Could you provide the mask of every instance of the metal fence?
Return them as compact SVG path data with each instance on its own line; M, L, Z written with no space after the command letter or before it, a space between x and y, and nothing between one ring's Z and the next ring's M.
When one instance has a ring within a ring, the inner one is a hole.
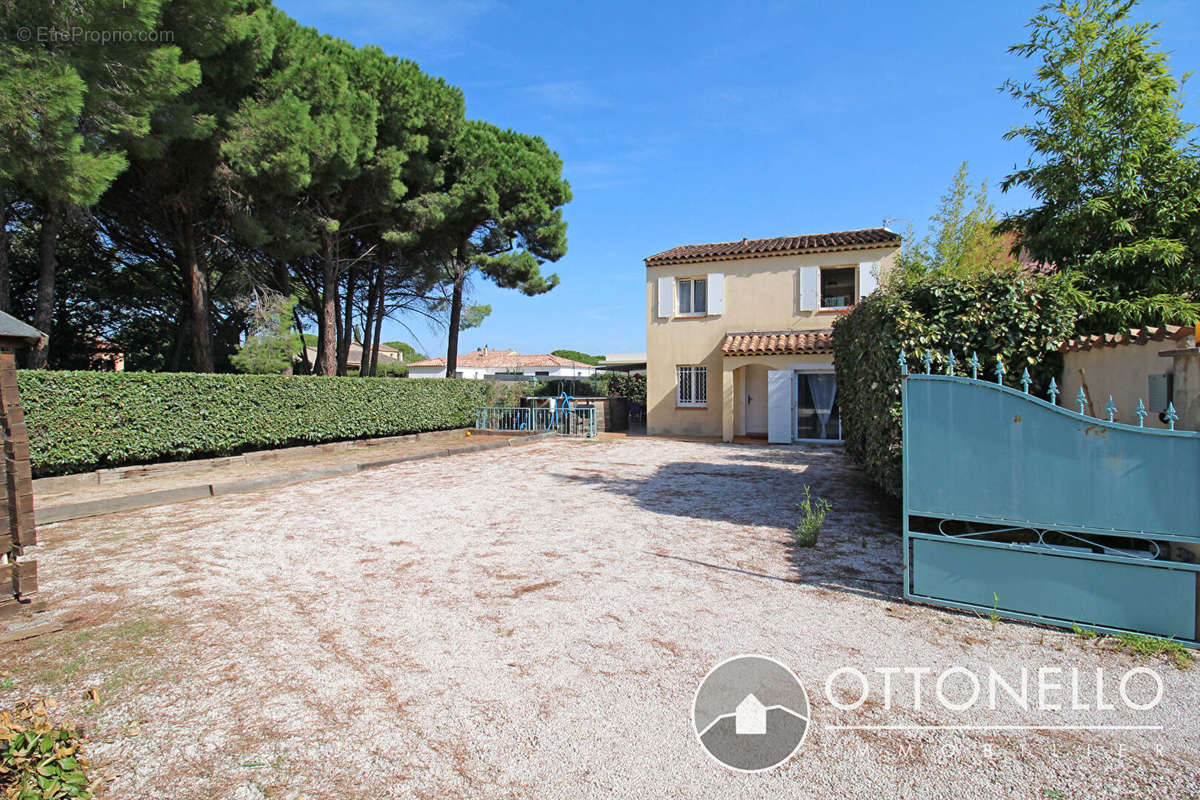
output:
M592 407L542 408L516 407L482 407L477 410L476 427L481 430L543 432L554 432L560 435L577 437L594 438L597 434L596 409Z
M1029 371L1022 372L1019 389L1003 385L1006 371L1002 361L995 364L995 382L980 379L978 358L966 363L971 377L956 376L953 356L938 359L946 374L932 374L928 353L923 374L909 374L902 354L905 597L919 601L1045 623L1167 636L1195 647L1200 641L1197 599L1200 578L1200 498L1194 482L1200 471L1200 433L1154 429L1112 422L1115 411L1110 397L1103 420L1057 406L1057 387L1052 380L1046 401L1029 393ZM1083 410L1088 398L1075 398Z

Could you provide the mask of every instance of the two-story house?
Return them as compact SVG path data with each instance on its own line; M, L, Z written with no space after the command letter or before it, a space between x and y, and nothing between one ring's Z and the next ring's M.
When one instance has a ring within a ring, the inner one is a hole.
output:
M772 442L842 439L832 352L832 322L877 287L880 279L893 265L902 237L884 227L851 231L676 247L645 259L647 275L647 430L648 434L717 437L729 442L736 436L765 436Z

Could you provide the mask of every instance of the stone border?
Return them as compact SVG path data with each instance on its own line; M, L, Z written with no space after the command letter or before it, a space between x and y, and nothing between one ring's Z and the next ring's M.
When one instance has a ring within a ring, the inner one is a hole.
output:
M39 525L218 496L250 492L304 482L340 476L406 462L488 450L525 444L558 436L553 432L544 432L475 443L427 452L243 479L199 484L42 508L34 507L35 521ZM423 438L451 438L448 434L462 434L462 428L455 431L438 432L440 436L421 434L380 439L333 443L342 446L330 451L328 445L286 449L282 451L261 451L244 455L250 459L239 463L252 463L279 457L276 453L303 450L330 452L391 444ZM210 468L232 464L245 457L238 456L211 460ZM103 481L97 472L63 478L91 478L73 486ZM470 435L495 439L495 432L472 431ZM150 467L177 465L173 463L168 465L146 465ZM159 475L179 470L163 470ZM57 488L73 484L53 484ZM101 472L115 472L119 470L106 470Z

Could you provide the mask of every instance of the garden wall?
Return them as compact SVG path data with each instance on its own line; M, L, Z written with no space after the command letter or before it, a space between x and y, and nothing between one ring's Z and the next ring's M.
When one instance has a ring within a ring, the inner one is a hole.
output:
M29 428L34 476L56 475L131 464L231 455L251 450L467 427L475 421L475 409L489 402L491 387L484 381L225 374L72 372L39 370L18 372L18 382Z

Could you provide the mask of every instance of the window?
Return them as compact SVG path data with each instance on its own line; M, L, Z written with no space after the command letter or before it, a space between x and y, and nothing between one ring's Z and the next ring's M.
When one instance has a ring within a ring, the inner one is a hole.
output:
M706 407L707 401L707 368L703 366L677 366L677 405L681 407Z
M855 275L856 271L854 267L832 268L822 269L820 275L820 305L822 309L851 307L855 302Z
M691 278L687 279L680 279L677 283L678 311L679 315L692 314L702 315L707 313L707 280L703 278Z

